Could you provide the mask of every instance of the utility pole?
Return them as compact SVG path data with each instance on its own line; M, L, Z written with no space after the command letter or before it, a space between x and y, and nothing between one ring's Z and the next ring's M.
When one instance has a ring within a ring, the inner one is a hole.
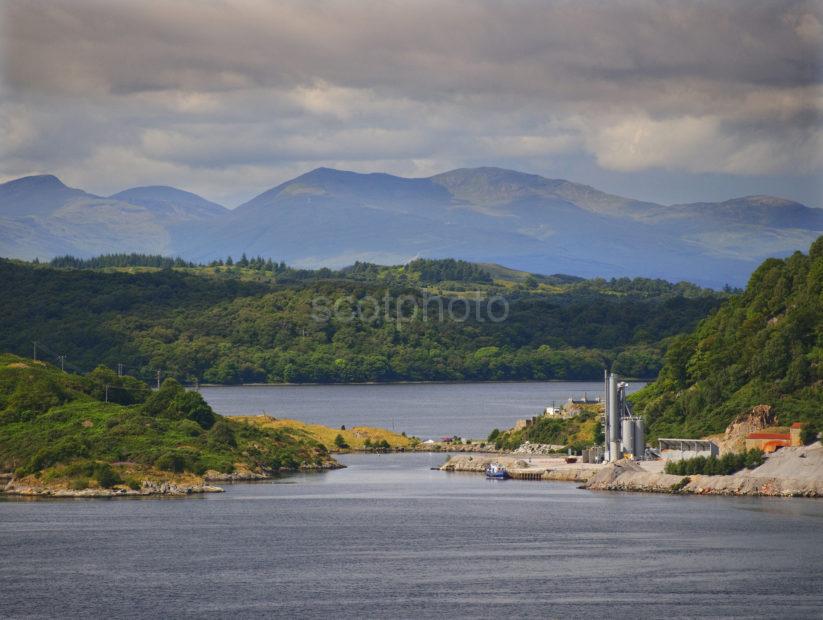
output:
M67 356L65 355L58 355L58 359L60 360L61 368L62 371L65 372L64 365L65 360Z
M105 402L108 403L108 400L109 384L105 385Z
M117 365L118 371L117 369L118 376L123 376L123 365L122 363L118 363Z
M33 341L33 361L37 361L37 341Z

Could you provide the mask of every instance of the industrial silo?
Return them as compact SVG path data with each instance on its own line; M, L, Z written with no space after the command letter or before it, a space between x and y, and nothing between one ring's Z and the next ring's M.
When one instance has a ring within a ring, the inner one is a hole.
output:
M636 457L643 458L645 454L645 428L644 419L637 417L634 421L634 453Z
M636 456L635 449L635 427L634 418L628 417L621 420L621 428L622 442L624 450L631 453Z
M620 441L620 421L621 413L619 410L619 406L617 390L617 376L612 372L609 376L608 409L609 435L606 439L609 443Z

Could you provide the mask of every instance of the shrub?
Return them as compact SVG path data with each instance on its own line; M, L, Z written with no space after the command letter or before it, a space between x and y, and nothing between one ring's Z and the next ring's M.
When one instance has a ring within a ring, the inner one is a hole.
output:
M186 391L176 380L166 379L158 390L150 395L146 400L143 406L143 412L150 417L162 417L174 419L189 419L199 424L202 428L209 429L214 425L218 417L199 393Z
M236 440L234 432L230 424L225 419L218 419L209 432L208 442L210 447L221 446L237 447Z
M693 475L730 475L745 468L753 469L761 465L764 460L762 451L755 449L746 452L725 454L721 459L713 456L707 458L702 456L675 462L667 462L664 469L665 473L684 476Z
M87 478L78 478L71 480L69 484L69 488L73 490L83 490L89 488L90 484L90 480Z
M818 431L813 425L807 423L801 431L801 440L804 445L808 445L817 441Z
M154 465L160 469L177 473L180 473L184 471L186 467L186 460L182 455L175 453L168 452L159 456L155 461Z
M345 449L349 448L349 446L341 434L337 434L337 435L334 440L335 446L340 449Z
M122 482L120 477L112 468L109 464L103 463L95 464L94 471L94 477L102 488L110 488Z

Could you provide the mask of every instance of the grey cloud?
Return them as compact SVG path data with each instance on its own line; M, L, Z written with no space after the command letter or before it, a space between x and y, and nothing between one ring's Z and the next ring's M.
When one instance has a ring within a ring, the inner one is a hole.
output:
M823 11L819 2L727 1L723 2L624 0L609 3L578 1L475 2L447 0L408 3L293 0L289 2L239 1L79 0L63 3L9 0L2 5L2 88L0 166L5 177L36 171L62 172L101 191L118 183L165 182L236 199L247 188L221 189L216 183L272 184L321 162L359 170L366 165L403 174L434 172L433 167L482 163L522 166L550 175L553 169L576 171L572 162L593 162L578 169L596 185L598 168L619 171L674 170L689 174L713 170L738 176L820 174Z

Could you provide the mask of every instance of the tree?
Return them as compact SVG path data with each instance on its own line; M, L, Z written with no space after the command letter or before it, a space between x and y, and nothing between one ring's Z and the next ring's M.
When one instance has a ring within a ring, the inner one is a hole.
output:
M348 449L349 447L345 440L341 434L337 434L337 435L334 440L334 442L337 448L342 449Z

